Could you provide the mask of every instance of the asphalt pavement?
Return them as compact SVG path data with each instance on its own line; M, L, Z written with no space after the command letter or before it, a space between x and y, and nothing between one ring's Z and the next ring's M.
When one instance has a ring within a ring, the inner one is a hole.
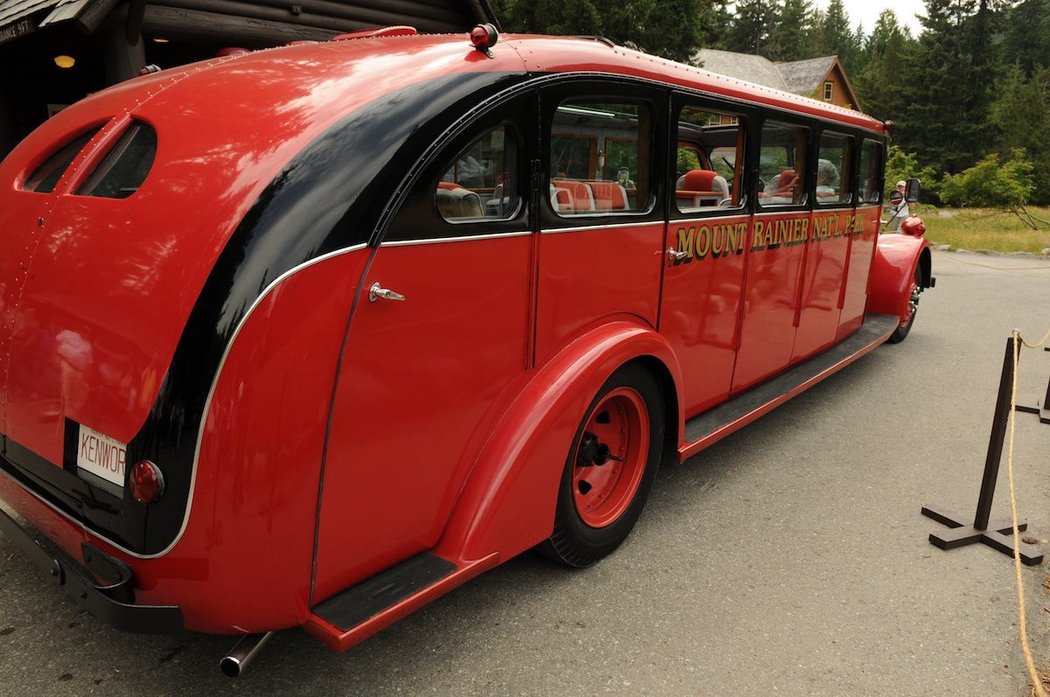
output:
M84 613L45 581L11 544L0 537L0 695L601 695L959 695L1015 697L1029 693L1019 646L1013 562L981 544L945 553L927 543L927 535L942 527L919 513L927 503L972 515L976 503L1006 340L1015 326L1034 342L1050 329L1050 261L944 252L933 254L937 287L923 296L914 331L901 345L885 346L681 466L664 468L637 529L617 553L588 570L570 572L528 553L486 574L346 653L334 654L299 629L278 633L237 681L223 677L216 667L233 640L206 635L136 636L115 631ZM1016 463L1019 507L1033 537L1050 553L1050 426L1024 414L1017 421ZM1050 666L1049 562L1023 570L1036 660ZM1050 375L1050 353L1025 351L1021 363L1018 401L1033 403L1044 395ZM993 516L1009 515L1005 457Z

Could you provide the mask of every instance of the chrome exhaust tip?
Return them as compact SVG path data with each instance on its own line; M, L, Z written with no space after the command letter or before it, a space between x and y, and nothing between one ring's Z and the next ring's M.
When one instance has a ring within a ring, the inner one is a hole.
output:
M220 668L224 675L235 678L241 675L250 661L259 651L274 632L266 632L268 633L244 635L227 655L220 660Z

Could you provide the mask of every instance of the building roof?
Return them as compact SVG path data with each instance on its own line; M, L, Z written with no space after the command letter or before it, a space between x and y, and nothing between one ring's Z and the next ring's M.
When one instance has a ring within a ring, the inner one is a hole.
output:
M820 86L837 61L837 57L833 55L804 60L789 62L779 62L775 64L777 70L782 77L789 91L801 94L810 94Z
M703 49L693 56L693 62L710 71L762 85L806 96L815 95L831 72L837 67L845 84L850 104L859 110L859 101L840 61L835 55L797 61L773 62L761 56L711 49Z
M695 55L693 61L708 71L733 77L780 90L791 91L778 69L776 64L761 56L713 49L704 49Z

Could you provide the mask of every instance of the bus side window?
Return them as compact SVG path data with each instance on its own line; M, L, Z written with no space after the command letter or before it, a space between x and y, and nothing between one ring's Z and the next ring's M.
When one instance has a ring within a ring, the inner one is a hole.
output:
M739 116L686 107L680 111L678 123L678 149L674 187L677 209L682 213L700 212L713 208L733 208L742 206L743 202L741 179L743 158L744 125Z
M550 134L550 172L549 199L551 207L559 216L596 215L611 215L648 212L651 188L652 118L649 106L641 102L611 102L607 100L567 100L559 105L555 113Z
M794 205L800 205L806 203L808 186L805 179L807 170L806 157L808 138L808 130L802 127L774 122L768 122L762 127L759 174L760 179L759 202L763 207Z
M829 133L825 133L820 136L817 169L816 191L817 203L821 205L845 204L852 202L852 193L850 189L853 143L853 138Z
M865 139L861 152L859 172L859 202L864 203L880 203L882 190L882 146L877 142Z
M490 220L505 220L517 212L521 199L516 175L518 151L517 139L513 130L503 125L487 131L461 151L447 166L436 187L435 198L437 209L446 221L454 223Z

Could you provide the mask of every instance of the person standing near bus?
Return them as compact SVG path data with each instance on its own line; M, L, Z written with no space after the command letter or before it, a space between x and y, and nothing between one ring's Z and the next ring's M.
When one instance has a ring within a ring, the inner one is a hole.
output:
M889 208L890 218L887 224L887 230L892 231L898 231L902 221L908 218L910 214L908 204L905 193L906 189L906 182L902 180L896 183L894 191L890 194L890 204Z

